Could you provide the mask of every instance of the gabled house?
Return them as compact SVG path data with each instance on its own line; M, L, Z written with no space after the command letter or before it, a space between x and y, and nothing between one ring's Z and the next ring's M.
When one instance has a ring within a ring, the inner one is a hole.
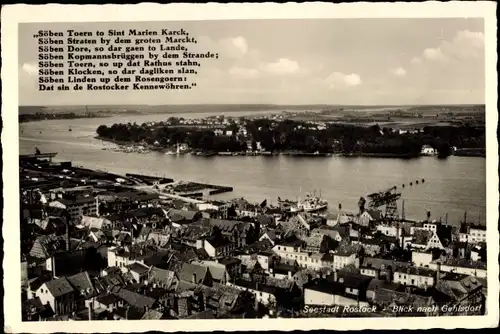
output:
M214 261L202 261L202 265L206 266L207 267L210 274L214 283L217 283L225 285L226 283L230 281L231 278L227 270L225 265L219 263Z
M436 248L444 250L445 248L442 243L437 234L438 233L428 230L415 230L413 236L411 243L411 247L414 249L420 249L427 250Z
M42 305L49 305L54 313L62 315L71 313L76 310L77 305L76 300L78 293L72 286L68 280L64 277L58 279L49 281L42 284L35 292L35 296L40 299Z
M192 263L184 263L180 270L177 274L179 281L181 281L197 285L202 285L211 286L213 281L213 280L209 271L208 268L200 264Z
M357 224L367 227L374 223L378 222L382 220L382 213L378 210L367 209L362 212L357 219Z
M273 247L278 240L278 237L275 231L276 230L270 230L268 231L267 231L260 236L259 241L268 240L271 244Z
M135 262L131 264L130 264L126 267L136 283L142 283L146 281L147 281L149 275L150 267L147 266L139 262Z
M220 231L222 235L232 242L236 248L244 247L246 245L246 241L247 235L251 228L253 224L247 222L227 220L215 219L209 219L208 222L211 227L215 229L216 228Z

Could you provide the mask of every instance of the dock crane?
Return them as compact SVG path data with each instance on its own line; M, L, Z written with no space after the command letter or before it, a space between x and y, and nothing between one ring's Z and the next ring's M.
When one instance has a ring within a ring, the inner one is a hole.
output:
M378 209L383 206L385 206L386 213L385 214L386 219L393 220L398 220L398 211L397 202L401 197L401 193L397 191L397 187L394 186L386 190L374 193L367 195L368 201L368 207L371 209Z

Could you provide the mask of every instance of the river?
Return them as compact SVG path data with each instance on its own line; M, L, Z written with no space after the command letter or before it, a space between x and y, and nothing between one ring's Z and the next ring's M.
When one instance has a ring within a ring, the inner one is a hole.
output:
M424 157L411 160L357 157L353 158L335 157L240 156L236 157L200 157L189 155L174 156L157 153L140 154L106 151L101 148L114 145L94 139L96 129L101 124L136 122L140 124L145 122L166 120L170 116L189 118L198 118L213 115L208 113L196 114L183 114L130 115L96 119L52 120L19 124L20 154L33 153L36 146L43 152L58 152L57 160L70 160L76 165L119 173L140 173L149 175L170 177L176 180L187 180L234 186L234 192L215 196L221 199L243 197L256 202L266 199L271 203L277 203L277 197L292 199L304 197L307 192L321 194L329 203L330 211L336 212L340 203L344 211L357 211L357 202L361 196L396 185L402 193L406 217L412 219L424 219L428 209L433 219L444 219L448 213L448 223L458 225L466 210L468 220L484 223L486 212L486 159L482 158L453 156L443 160L432 157ZM246 114L226 112L226 116L240 116ZM422 180L426 183L415 184L416 180ZM399 209L401 213L402 204L400 200Z

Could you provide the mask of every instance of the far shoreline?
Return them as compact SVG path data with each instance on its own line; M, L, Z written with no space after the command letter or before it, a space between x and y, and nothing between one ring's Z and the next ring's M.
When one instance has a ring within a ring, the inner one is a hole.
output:
M193 151L176 154L171 151L172 149L151 145L119 141L95 136L94 139L117 145L122 147L116 150L123 153L142 153L144 154L157 152L166 154L168 152L172 152L171 155L183 155L187 154L204 158L211 157L226 157L257 156L272 157L281 156L301 158L327 158L331 157L354 158L362 157L367 158L392 159L401 159L408 160L429 157L444 160L448 157L442 158L435 156L403 154L379 153L362 153L364 152L350 153L333 152L327 153L291 152L292 151L274 152L269 152L265 151L257 152L223 152L213 152ZM474 157L478 158L479 157L485 158L485 156L475 153L470 154L453 154L450 156ZM124 151L128 149L130 151Z

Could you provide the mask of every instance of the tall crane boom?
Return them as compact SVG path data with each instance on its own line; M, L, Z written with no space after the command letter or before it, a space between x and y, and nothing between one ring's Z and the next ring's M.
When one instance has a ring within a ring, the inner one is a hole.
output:
M374 193L367 195L368 201L368 207L372 209L378 209L383 206L385 206L386 210L385 216L387 219L394 220L398 218L398 213L397 202L401 197L401 193L397 191L397 187L395 186L386 190Z

